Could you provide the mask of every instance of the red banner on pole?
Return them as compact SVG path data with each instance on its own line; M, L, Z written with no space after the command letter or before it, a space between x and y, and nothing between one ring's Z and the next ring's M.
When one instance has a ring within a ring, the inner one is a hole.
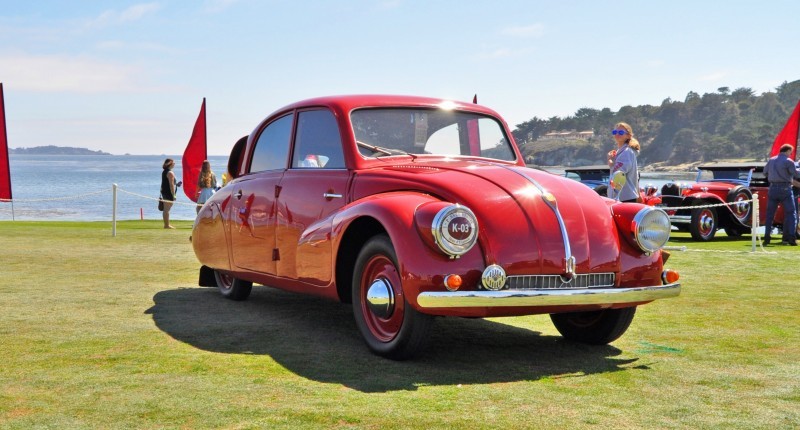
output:
M4 100L4 96L2 83L0 83L0 199L11 200L12 196L11 186L10 165L8 151L8 143L6 125Z
M196 202L198 198L198 190L197 185L200 171L203 163L207 158L206 110L206 102L204 97L201 109L193 130L191 137L182 157L183 187L184 192L190 200Z
M770 153L770 157L778 155L780 151L780 147L786 144L790 144L794 148L790 156L793 161L797 155L798 132L800 125L800 101L799 101L790 117L782 130L777 136L775 140Z

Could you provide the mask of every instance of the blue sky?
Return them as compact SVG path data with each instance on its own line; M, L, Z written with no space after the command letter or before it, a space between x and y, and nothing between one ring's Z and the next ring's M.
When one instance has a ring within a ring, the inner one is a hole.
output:
M666 98L683 100L688 92L716 92L719 87L750 87L759 95L785 82L800 79L800 23L800 2L792 1L480 1L296 1L218 0L196 1L0 1L0 80L4 85L9 144L12 148L46 145L77 146L119 154L180 154L187 143L203 97L207 98L209 155L226 155L232 144L272 111L294 101L322 95L358 93L409 94L469 101L476 92L480 102L503 115L511 127L533 117L569 116L581 107L618 109L624 105L659 104Z

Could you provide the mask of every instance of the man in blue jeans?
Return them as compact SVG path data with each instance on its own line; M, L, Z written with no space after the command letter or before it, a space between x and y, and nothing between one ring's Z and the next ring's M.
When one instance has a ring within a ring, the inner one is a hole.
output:
M778 204L782 204L784 210L782 238L782 244L786 245L797 246L796 237L797 210L795 197L791 186L800 186L797 170L793 161L789 156L794 148L789 144L784 144L781 148L779 154L771 158L767 163L764 169L765 174L769 182L765 228L764 245L769 245L771 238L772 224Z

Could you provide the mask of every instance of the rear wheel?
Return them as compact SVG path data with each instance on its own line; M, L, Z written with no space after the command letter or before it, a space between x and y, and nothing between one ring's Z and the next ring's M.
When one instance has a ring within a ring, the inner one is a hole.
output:
M214 274L218 289L223 296L232 300L241 301L246 300L250 295L252 288L252 282L242 280L214 270Z
M724 230L726 234L730 237L741 237L746 231L740 228L739 228L732 226L727 226L729 227L724 227Z
M746 225L749 225L751 220L752 200L752 194L750 190L742 186L737 186L729 191L726 199L728 203L732 203L730 206L731 212L739 223Z
M607 344L619 338L629 327L635 314L636 306L622 309L608 309L596 311L550 314L551 319L554 325L564 338L573 341L597 345Z
M718 227L717 220L717 215L715 209L710 207L702 207L698 208L692 209L689 229L693 239L697 241L710 241L714 236Z
M400 360L410 358L420 351L427 340L433 317L417 312L406 300L395 252L390 239L384 235L378 235L369 240L360 251L355 266L353 281L352 302L356 324L368 346L374 353L391 359Z

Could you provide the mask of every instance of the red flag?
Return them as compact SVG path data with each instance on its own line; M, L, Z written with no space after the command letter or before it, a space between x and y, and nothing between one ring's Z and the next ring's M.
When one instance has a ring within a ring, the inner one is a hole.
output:
M183 186L184 192L189 199L196 202L198 198L197 191L197 185L199 174L201 170L203 162L207 159L207 142L206 127L205 98L203 98L201 109L193 130L192 135L182 157Z
M798 133L798 129L800 125L800 101L799 101L783 129L777 136L771 150L770 157L774 156L779 154L781 145L788 144L794 146L790 158L794 161L797 151Z
M3 87L1 82L0 85L0 199L12 200L10 166L8 152L8 144L6 128Z

